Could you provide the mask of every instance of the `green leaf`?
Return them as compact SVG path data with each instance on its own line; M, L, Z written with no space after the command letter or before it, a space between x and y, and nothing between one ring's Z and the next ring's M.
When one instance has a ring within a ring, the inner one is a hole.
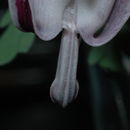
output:
M129 130L129 124L128 115L125 102L124 101L125 98L124 97L123 93L121 89L121 87L118 80L118 83L116 79L115 80L116 75L115 77L110 79L110 82L113 93L113 95L117 109L117 111L119 115L120 121L123 128L123 130Z
M11 61L16 55L19 44L18 45L19 41L18 43L20 36L20 32L16 32L18 31L11 25L10 25L1 37L0 42L0 65L3 65Z
M103 53L105 52L103 52L101 47L94 48L92 47L89 53L88 58L88 63L89 65L93 65L99 62L100 60L103 56Z
M89 85L91 103L92 107L92 113L94 125L95 130L106 130L106 125L104 124L107 124L106 115L104 112L104 111L108 111L109 110L105 107L104 102L108 101L106 99L106 97L104 97L104 87L106 87L101 84L103 84L102 80L102 76L100 75L102 75L98 68L95 66L87 66L89 67L88 71L89 69L89 77L90 87Z
M121 68L121 66L119 62L116 61L118 60L110 56L107 56L103 58L100 63L99 63L102 68L107 69L113 71L119 71Z
M100 47L95 48L91 48L91 49L88 56L88 63L89 65L93 65L97 64L101 66L103 69L107 69L113 71L117 71L121 70L122 66L122 65L119 59L118 53L119 52L115 51L113 44L109 43L109 46L108 44Z
M10 25L11 21L10 16L8 11L6 11L0 22L0 27L4 27L8 25L8 27L1 36L0 39L0 65L3 65L8 63L14 59L16 57L17 53L26 53L30 48L34 40L34 34L30 33L26 34L28 33L22 32L20 31L11 24Z
M103 69L107 69L111 71L115 71L113 72L118 71L120 71L122 69L122 65L119 59L118 53L114 48L114 47L110 45L111 46L107 46L105 49L105 52L103 57L100 61L99 64Z
M11 22L10 16L8 11L7 10L4 14L4 15L0 21L0 26L1 28L6 26L10 24L8 23L12 23Z
M34 35L30 34L27 34L20 31L14 27L12 26L14 25L9 25L9 26L6 30L2 35L0 39L0 65L3 65L8 63L13 60L16 56L17 53L22 52L27 52L31 46L33 42L32 42L34 38Z
M30 33L26 33L22 32L22 35L20 39L19 50L17 50L21 53L25 53L28 52L32 45L35 37L34 34Z

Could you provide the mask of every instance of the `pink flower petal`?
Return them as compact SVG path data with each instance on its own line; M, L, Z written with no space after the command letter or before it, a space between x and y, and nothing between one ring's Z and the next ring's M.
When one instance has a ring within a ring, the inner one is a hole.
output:
M15 25L22 30L26 31L33 32L33 28L32 17L29 5L28 0L7 0L9 1L9 5L12 18Z

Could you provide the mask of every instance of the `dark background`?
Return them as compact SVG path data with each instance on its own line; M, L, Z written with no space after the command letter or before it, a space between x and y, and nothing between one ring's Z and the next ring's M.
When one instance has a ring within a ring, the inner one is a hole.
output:
M0 130L50 130L54 129L61 130L85 129L90 130L129 130L130 114L130 102L129 104L130 96L130 71L129 67L130 63L130 53L129 41L130 24L129 20L122 30L111 42L106 45L102 47L97 48L93 48L86 45L83 41L80 48L78 68L77 78L79 82L80 88L79 94L76 100L70 104L65 110L56 104L53 104L49 96L49 89L54 78L56 70L58 56L60 44L61 35L60 33L58 37L51 41L47 42L42 41L36 37L27 53L19 53L8 62L0 65ZM7 1L0 1L0 18L1 20L8 9ZM3 27L0 27L0 38L4 35L6 31L9 27L9 24ZM3 51L8 53L8 50ZM2 43L0 41L0 48ZM9 36L11 40L13 38ZM5 45L7 42L5 39ZM10 45L12 43L10 39ZM0 55L2 55L1 51ZM15 31L14 36L15 38Z

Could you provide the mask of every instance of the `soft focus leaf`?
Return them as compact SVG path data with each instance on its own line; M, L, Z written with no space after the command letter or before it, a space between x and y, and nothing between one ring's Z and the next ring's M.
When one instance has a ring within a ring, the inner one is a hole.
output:
M95 48L91 48L91 49L88 56L88 64L93 65L99 62L103 56L104 52L103 47L99 47Z
M113 80L115 79L111 80L111 84L113 92L114 98L117 108L121 122L123 129L124 130L129 130L129 123L127 115L128 115L127 112L124 100L122 92L119 84L115 81Z
M27 52L33 42L32 42L34 38L32 34L28 35L30 34L26 34L20 31L11 25L9 25L9 26L6 30L1 37L0 42L0 65L3 65L10 62L12 60L13 60L18 52ZM27 35L26 37L24 36Z
M99 61L99 65L104 69L107 69L111 71L118 71L122 69L122 65L120 61L119 62L118 52L114 50L116 49L113 48L113 46L107 46L104 51L104 55L100 62Z
M9 12L7 10L4 14L4 15L0 21L0 26L1 28L6 26L11 22Z
M107 69L113 71L117 71L121 69L122 67L120 60L119 62L118 52L116 51L115 50L113 45L109 44L109 45L102 46L97 48L91 48L91 49L88 56L88 64L91 65L97 64L101 66L103 69Z
M17 31L11 24L1 37L0 42L0 65L6 64L7 63L13 59L16 55L19 43L18 45L18 42L20 37L20 33L19 30L16 34L16 30Z
M107 56L105 57L101 60L100 65L102 68L107 69L113 71L119 71L121 68L121 66L118 62L118 60L117 62L115 58L110 56Z
M30 33L31 34L27 33L29 34L25 33L22 33L22 35L20 39L19 50L17 51L24 53L28 52L31 47L34 40L34 36L35 38L34 34Z

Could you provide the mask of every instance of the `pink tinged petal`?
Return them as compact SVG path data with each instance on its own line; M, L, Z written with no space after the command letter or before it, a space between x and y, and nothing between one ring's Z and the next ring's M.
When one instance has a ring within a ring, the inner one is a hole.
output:
M26 31L33 31L33 29L32 16L31 12L28 0L16 0L16 4L15 2L17 8L18 20L23 30L24 29Z
M111 40L120 30L124 24L128 19L130 15L130 0L101 0L98 2L96 2L97 0L95 0L95 4L95 7L94 5L94 1L92 2L85 2L85 0L81 0L82 2L78 4L78 21L77 23L78 29L82 37L85 41L87 43L92 46L99 46L104 44ZM95 36L96 33L103 25L104 27L102 31L99 35ZM91 6L90 10L85 10L86 5L84 4L88 4ZM86 18L86 20L84 19L86 21L83 21L83 16L87 17ZM83 7L83 9L80 8Z
M33 26L31 13L29 5L28 0L8 0L9 4L9 6L11 14L13 21L17 27L25 31L33 31Z
M46 40L50 40L56 37L62 29L62 19L64 10L66 6L70 0L29 0L30 5L33 16L33 18L34 28L36 33L41 39Z
M76 36L76 34L68 31L65 31L63 35L63 37L61 45L59 57L57 70L55 79L51 87L50 92L51 97L53 101L58 103L62 105L64 107L66 107L72 100L76 98L78 91L79 87L78 83L76 79L77 66L78 56L79 46L79 42Z

